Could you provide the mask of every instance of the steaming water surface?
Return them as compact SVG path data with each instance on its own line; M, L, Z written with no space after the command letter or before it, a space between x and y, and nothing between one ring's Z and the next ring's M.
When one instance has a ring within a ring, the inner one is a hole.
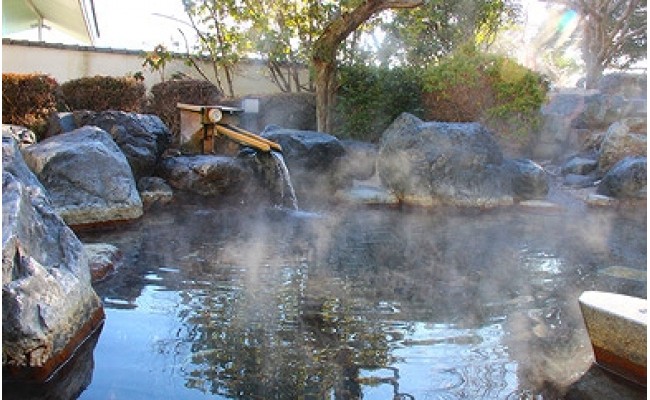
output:
M626 214L609 211L546 214L516 210L480 212L437 211L431 212L356 209L318 214L276 211L253 212L229 208L207 208L188 205L176 210L152 212L139 224L121 232L87 235L82 240L115 243L125 253L125 265L117 274L96 287L105 304L107 319L94 352L92 380L80 399L160 399L271 398L458 399L553 398L549 393L566 387L588 369L593 359L576 300L582 291L590 289L609 290L646 297L646 211L632 211ZM622 276L608 272L613 265L628 268L642 275Z

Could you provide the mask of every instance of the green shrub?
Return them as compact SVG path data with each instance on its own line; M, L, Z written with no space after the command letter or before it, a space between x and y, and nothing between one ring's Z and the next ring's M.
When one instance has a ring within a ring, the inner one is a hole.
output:
M49 116L57 110L57 92L59 85L55 79L46 75L35 74L2 73L2 123L7 124L23 125L33 131L39 140L46 131Z
M340 67L339 88L337 94L337 101L334 132L338 137L349 138L374 142L379 140L383 132L398 115L405 111L417 115L422 115L421 94L421 88L417 71L409 68L396 68L370 67L362 65Z
M223 97L222 92L213 84L204 80L197 80L185 79L183 80L170 80L153 85L151 89L151 97L146 111L158 115L161 119L169 128L171 132L180 132L180 112L177 107L177 103L182 103L200 105L205 105L220 104Z
M64 101L69 110L88 110L97 111L116 110L130 112L139 112L145 99L146 90L144 84L139 80L133 77L123 77L99 76L85 77L68 81L61 85Z
M433 120L454 122L481 121L505 138L522 143L530 138L541 122L539 111L545 101L548 90L548 83L543 76L503 56L480 53L472 48L465 47L436 65L427 69L423 74L423 101L425 108L425 118Z

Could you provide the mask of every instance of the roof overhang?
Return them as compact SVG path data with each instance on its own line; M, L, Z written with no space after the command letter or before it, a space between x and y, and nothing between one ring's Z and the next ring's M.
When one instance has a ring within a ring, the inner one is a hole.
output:
M94 44L95 38L99 35L94 8L93 0L2 0L2 32L3 36L45 25L62 32L86 44Z

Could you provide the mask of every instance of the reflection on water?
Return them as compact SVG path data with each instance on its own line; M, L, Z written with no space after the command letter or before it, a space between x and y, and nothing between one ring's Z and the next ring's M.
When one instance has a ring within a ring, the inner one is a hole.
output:
M106 323L94 353L95 365L92 381L80 399L204 399L208 398L283 399L502 399L551 398L590 368L591 351L577 306L577 298L584 289L611 290L644 297L647 282L598 273L604 268L614 265L646 270L646 215L633 217L602 211L581 215L539 215L516 211L465 212L441 211L353 210L315 214L272 211L257 213L227 208L204 209L186 206L176 210L152 212L138 225L121 232L87 235L82 240L115 243L125 253L125 268L96 288L106 305Z

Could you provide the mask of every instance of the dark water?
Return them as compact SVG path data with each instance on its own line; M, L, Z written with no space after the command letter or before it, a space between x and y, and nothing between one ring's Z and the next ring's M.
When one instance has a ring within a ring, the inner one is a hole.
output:
M589 370L593 359L576 300L583 290L606 290L646 297L646 210L542 213L522 210L461 212L445 209L433 212L365 209L326 211L319 214L271 210L257 212L227 207L209 208L187 205L149 213L140 223L120 232L81 235L85 242L110 242L123 249L124 265L113 277L95 286L104 302L107 318L91 357L91 374L79 399L470 399L557 399Z

